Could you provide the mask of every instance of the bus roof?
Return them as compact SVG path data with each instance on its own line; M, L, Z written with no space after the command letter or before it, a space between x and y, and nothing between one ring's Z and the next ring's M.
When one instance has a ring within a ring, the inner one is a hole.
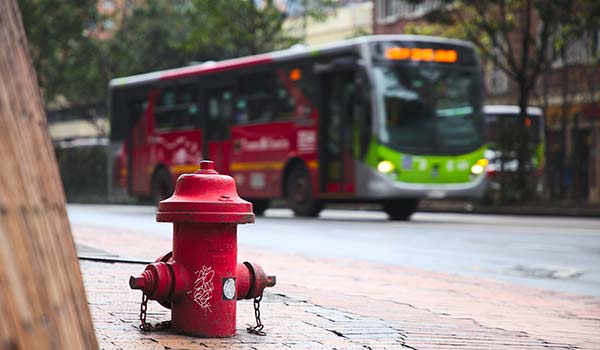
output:
M325 53L333 53L355 47L365 43L373 42L392 41L417 41L435 43L446 43L473 48L472 44L462 40L438 37L418 35L378 35L364 36L337 42L313 46L296 45L288 49L250 56L219 61L210 61L178 68L164 70L117 78L110 80L109 85L109 89L119 88L164 80L176 79L219 71L257 65L272 62L280 62L297 58L316 56Z
M484 109L484 114L509 114L514 115L520 113L520 107L516 105L485 105L483 111ZM542 116L542 109L538 107L533 107L529 106L531 107L527 107L527 114L535 116Z

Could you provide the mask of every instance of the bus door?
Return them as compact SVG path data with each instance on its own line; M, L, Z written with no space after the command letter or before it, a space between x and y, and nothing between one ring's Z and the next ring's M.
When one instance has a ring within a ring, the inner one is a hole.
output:
M222 84L220 85L208 86L203 93L204 104L206 109L205 114L204 132L205 136L203 146L203 154L205 159L212 160L215 164L215 168L219 173L230 174L231 143L230 126L232 118L234 105L232 84Z
M352 117L355 91L355 69L337 69L324 69L319 75L320 96L319 135L320 192L334 197L355 192L353 152L353 119Z

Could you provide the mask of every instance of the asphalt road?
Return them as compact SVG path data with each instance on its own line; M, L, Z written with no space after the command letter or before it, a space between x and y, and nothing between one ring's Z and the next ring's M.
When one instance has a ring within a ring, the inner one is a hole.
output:
M239 243L294 254L355 259L358 264L362 260L393 265L409 266L442 272L482 277L535 287L586 295L600 296L600 219L462 214L416 213L410 222L389 222L385 213L373 211L325 210L318 219L295 219L290 211L285 209L270 209L252 225L240 225L239 230ZM68 211L72 224L90 225L116 229L141 230L152 235L171 237L171 224L155 223L155 208L150 206L83 205L69 204Z

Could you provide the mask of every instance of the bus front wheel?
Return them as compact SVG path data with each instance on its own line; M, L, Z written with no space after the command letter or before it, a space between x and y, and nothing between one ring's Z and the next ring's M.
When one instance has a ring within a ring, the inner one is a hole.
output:
M152 181L152 196L153 202L157 205L162 200L167 198L172 195L174 188L172 180L171 175L168 170L164 168L160 168L155 174Z
M414 199L405 199L389 200L382 203L383 209L388 215L391 220L401 221L405 221L409 220L412 214L417 210L418 206L418 199Z
M305 166L298 164L292 168L286 182L286 192L288 205L294 212L295 216L304 217L316 217L323 208L323 203L312 196L312 189L310 176Z

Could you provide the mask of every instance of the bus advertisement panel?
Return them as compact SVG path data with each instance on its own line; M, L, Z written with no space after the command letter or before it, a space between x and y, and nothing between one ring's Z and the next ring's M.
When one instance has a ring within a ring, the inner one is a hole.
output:
M392 219L407 219L416 209L420 198L480 197L486 185L482 104L481 69L472 45L463 41L423 36L383 35L363 37L317 47L291 49L242 58L206 63L112 80L109 87L111 120L111 158L113 187L123 189L132 195L153 197L157 200L169 195L178 175L196 170L201 159L213 159L219 172L232 175L236 181L240 195L252 201L256 212L263 213L272 199L285 198L297 216L316 216L326 202L379 202Z

